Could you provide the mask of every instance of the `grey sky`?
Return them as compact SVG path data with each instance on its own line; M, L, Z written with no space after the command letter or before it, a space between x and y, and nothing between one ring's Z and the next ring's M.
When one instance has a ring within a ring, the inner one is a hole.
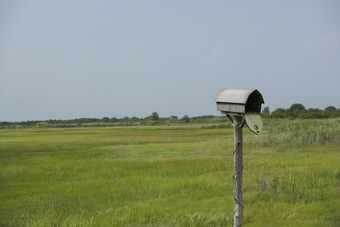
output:
M302 103L308 108L324 108L330 105L340 108L340 1L197 1L44 1L12 1L0 0L0 121L13 121L80 118L85 117L145 117L155 111L162 117L173 115L179 116L218 115L214 101L216 94L223 88L257 88L263 95L266 106L273 110L279 107L287 108L294 103Z

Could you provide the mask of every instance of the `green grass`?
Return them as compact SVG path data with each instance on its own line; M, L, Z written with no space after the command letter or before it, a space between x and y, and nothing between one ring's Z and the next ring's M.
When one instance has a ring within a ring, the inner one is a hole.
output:
M280 120L266 119L265 124L265 131L258 138L251 136L246 136L247 144L253 146L271 146L292 147L296 147L316 145L322 145L335 144L340 145L340 118L335 118L333 119L298 119L294 120L284 119Z
M93 128L0 130L0 226L171 226L227 226L232 224L233 208L232 180L233 160L233 130L229 128L213 128L197 126L155 126L149 127ZM297 127L293 130L284 129L288 124L285 120L265 122L265 130L262 136L256 136L244 128L244 163L243 180L244 202L244 226L340 226L340 146L337 139L329 139L325 137L326 142L307 144L301 144L297 141L283 144L274 136L283 130L293 138L294 130L301 130ZM335 121L335 127L327 120L323 120L313 125L321 129L326 125L334 127L335 134L340 121ZM339 138L339 133L331 138Z

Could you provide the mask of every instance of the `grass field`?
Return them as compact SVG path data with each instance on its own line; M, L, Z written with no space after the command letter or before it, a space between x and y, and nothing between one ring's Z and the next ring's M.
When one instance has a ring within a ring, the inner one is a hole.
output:
M45 129L0 130L0 226L228 226L232 225L233 207L232 179L233 161L233 128L218 128L195 125L181 126ZM243 222L245 226L340 226L340 118L327 120L269 120L265 122L263 135L257 136L244 127L244 169L243 173L244 213Z

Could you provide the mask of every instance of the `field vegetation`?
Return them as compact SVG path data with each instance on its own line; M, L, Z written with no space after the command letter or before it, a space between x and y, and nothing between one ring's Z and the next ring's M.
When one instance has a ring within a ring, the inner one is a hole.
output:
M5 129L0 131L0 226L228 226L232 225L233 207L232 178L233 164L233 130L225 118L206 123L152 126L56 128ZM264 131L258 137L244 127L244 163L243 180L244 202L244 217L243 222L245 226L340 226L340 119L285 119L266 117L264 121Z
M214 123L216 127L225 127L226 120L224 116L205 116L189 117L187 114L180 118L176 116L164 117L159 117L158 112L153 112L151 115L143 118L133 117L116 118L116 117L108 118L110 117L104 117L100 119L96 118L84 118L68 120L58 120L54 119L39 121L8 122L4 121L0 122L0 129L11 129L34 128L63 128L86 127L105 127L128 126L153 126L158 125L171 126L189 124L206 124L210 125ZM262 116L265 118L270 118L274 119L278 118L283 119L319 119L340 118L340 110L332 106L328 106L323 110L316 108L311 108L307 109L301 104L292 104L289 109L282 108L278 108L272 112L270 112L269 107L265 107L262 112Z

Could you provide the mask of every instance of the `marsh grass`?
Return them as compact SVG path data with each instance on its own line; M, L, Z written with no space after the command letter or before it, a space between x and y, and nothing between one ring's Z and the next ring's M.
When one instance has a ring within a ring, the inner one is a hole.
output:
M233 130L229 128L204 128L196 126L96 128L0 130L0 226L227 226L232 224L233 202L232 185L233 153ZM339 157L340 147L336 141L313 146L291 145L275 147L275 143L254 143L244 140L244 224L251 226L339 226L340 197L339 199L340 179ZM285 127L286 122L280 122L266 128ZM244 130L245 137L252 136L248 131ZM325 125L330 123L325 119Z
M333 119L299 119L293 120L283 119L281 120L265 119L265 124L264 128L265 132L257 137L251 136L248 133L245 137L245 142L253 146L270 146L293 147L298 147L316 145L326 145L333 144L340 145L340 118L335 118Z

